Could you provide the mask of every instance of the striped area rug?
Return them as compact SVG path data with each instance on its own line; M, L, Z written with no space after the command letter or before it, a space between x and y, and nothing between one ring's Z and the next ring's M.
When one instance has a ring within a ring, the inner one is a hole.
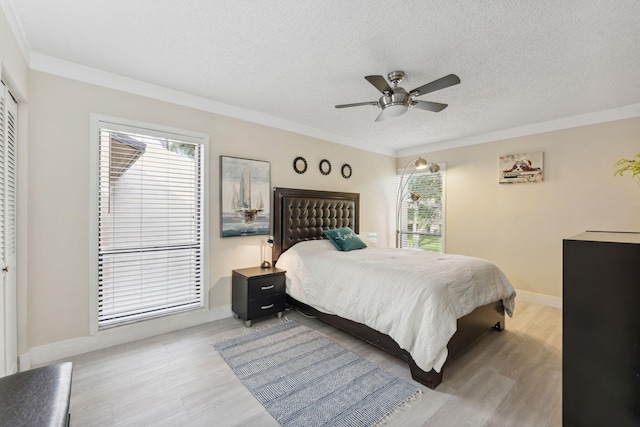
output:
M212 344L244 384L275 419L283 426L372 426L379 423L398 407L413 399L420 392L418 388L394 376L354 353L347 350L320 333L295 321L289 321L259 330L242 336L221 341Z

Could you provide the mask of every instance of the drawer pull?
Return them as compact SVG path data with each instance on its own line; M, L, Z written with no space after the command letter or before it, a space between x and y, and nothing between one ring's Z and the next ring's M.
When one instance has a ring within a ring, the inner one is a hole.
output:
M261 306L262 311L263 310L267 310L274 307L276 305L273 303L265 306Z
M269 290L274 288L276 286L273 284L265 286L261 286L261 290Z

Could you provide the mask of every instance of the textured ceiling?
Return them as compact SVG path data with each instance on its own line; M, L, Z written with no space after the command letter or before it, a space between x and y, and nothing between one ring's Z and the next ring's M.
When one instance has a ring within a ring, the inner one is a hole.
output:
M222 114L227 105L231 115L259 116L262 122L374 151L397 155L444 146L485 134L629 106L640 115L640 6L639 0L541 0L531 1L485 0L440 1L258 0L217 1L213 0L3 0L2 4L34 68L47 70L43 58L60 60L182 92L215 102ZM381 94L362 77L372 74L385 75L392 70L403 70L408 75L400 85L408 90L454 72L463 83L418 98L450 104L440 114L414 109L398 119L375 123L379 108L368 106L337 110L333 105L376 100Z

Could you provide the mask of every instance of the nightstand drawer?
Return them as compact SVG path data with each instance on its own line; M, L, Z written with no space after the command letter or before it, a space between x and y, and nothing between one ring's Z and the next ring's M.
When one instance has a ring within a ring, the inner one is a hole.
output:
M253 278L248 281L248 299L251 300L265 298L280 293L284 293L286 285L285 282L285 276L281 274L277 275Z
M283 294L279 293L266 298L248 301L248 313L247 318L251 319L277 313L284 311L286 298Z

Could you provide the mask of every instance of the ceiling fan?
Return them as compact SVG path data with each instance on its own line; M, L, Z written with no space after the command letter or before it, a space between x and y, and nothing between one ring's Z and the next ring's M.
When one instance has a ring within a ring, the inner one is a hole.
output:
M336 105L335 108L344 108L368 105L377 106L383 110L375 120L376 122L399 116L407 112L409 108L418 108L424 110L435 112L441 111L449 105L447 104L418 100L414 99L419 96L455 85L460 83L459 77L453 74L448 75L407 92L406 90L398 86L405 76L404 71L393 71L388 74L388 80L393 84L393 88L389 86L383 76L377 75L365 76L365 79L380 91L384 95L377 101L364 102L348 104Z

